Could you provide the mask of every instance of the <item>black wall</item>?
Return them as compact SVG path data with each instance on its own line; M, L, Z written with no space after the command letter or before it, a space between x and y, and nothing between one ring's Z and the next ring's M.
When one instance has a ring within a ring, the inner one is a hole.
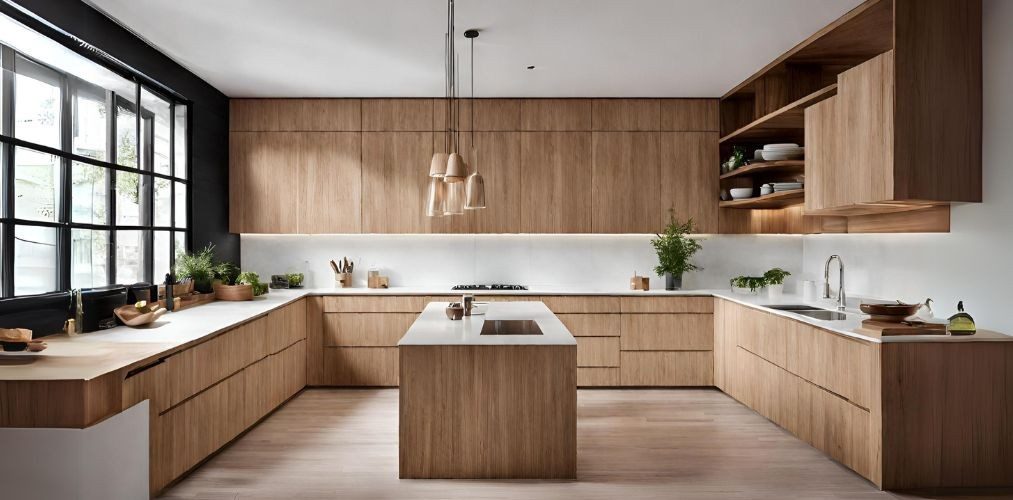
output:
M116 58L148 78L175 92L191 102L191 120L192 208L191 212L192 248L199 249L209 243L216 244L218 258L239 263L240 249L239 236L228 233L228 120L229 100L224 94L80 0L13 0L19 5L47 21L58 29L75 36ZM56 36L36 21L0 1L0 10L29 26L51 36L58 41L66 42L67 38Z

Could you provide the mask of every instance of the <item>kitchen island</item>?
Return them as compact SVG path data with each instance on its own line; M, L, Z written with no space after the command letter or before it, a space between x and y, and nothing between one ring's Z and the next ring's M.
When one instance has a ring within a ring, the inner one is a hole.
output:
M564 325L541 301L491 303L485 313L451 322L444 313L447 302L430 302L400 341L400 414L399 441L401 478L575 479L576 473L576 341Z

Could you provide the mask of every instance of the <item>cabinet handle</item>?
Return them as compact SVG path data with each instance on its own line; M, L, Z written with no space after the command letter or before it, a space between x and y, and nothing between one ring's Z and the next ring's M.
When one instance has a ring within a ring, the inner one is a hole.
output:
M157 366L165 362L165 358L161 358L151 363L143 366L141 366L136 368L129 371L124 379L128 379L132 377Z

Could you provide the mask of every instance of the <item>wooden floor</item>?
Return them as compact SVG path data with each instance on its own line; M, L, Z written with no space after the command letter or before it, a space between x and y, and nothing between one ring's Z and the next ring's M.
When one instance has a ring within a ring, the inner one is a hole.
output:
M903 495L879 491L870 483L717 390L581 390L578 396L578 481L496 481L398 480L398 393L396 389L366 390L310 389L302 393L168 491L162 498L213 499L503 499L526 498L576 499L659 499L663 498L766 499L858 499L937 498L933 494ZM1013 492L977 491L947 498L1012 498Z

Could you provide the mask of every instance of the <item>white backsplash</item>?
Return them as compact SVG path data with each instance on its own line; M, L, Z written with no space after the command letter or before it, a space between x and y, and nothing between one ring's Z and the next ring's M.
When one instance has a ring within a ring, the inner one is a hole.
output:
M649 242L654 235L522 235L242 235L242 269L256 271L266 280L272 273L305 272L308 287L330 287L335 283L327 260L346 256L356 263L354 278L357 286L364 286L367 268L375 266L391 278L391 286L447 286L472 283L506 283L536 286L608 289L627 288L632 273L651 276L651 288L664 288L664 280L653 273L657 258ZM687 274L684 278L684 289L726 288L730 277L742 274L758 274L772 267L782 267L796 274L802 271L802 237L787 235L707 235L698 237L703 247L693 261L704 270Z

